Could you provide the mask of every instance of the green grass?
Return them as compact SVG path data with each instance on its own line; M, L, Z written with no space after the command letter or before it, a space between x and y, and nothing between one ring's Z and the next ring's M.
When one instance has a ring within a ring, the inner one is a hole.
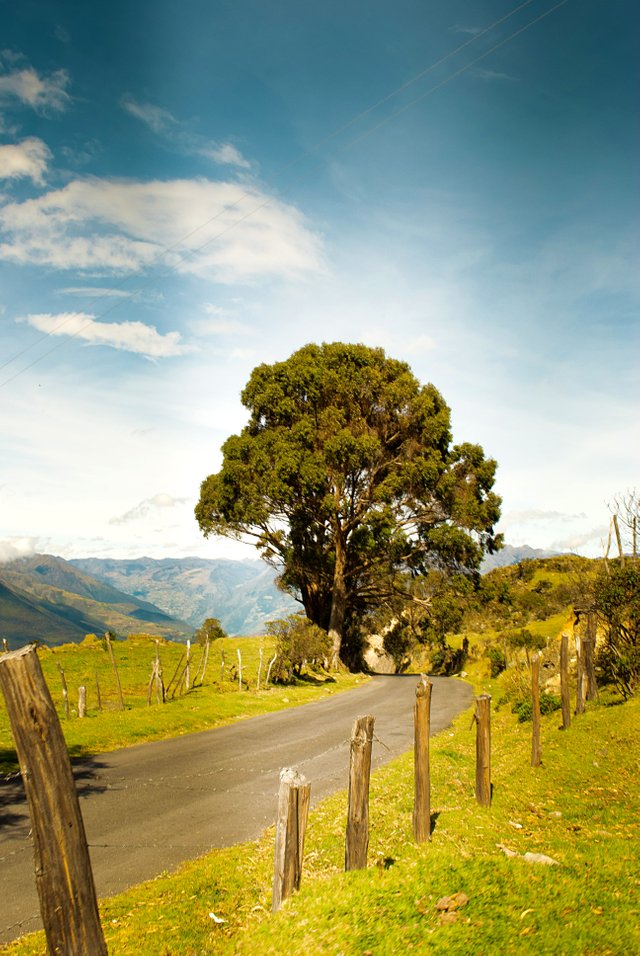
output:
M58 712L69 751L73 757L101 753L136 743L172 737L221 725L240 719L297 705L350 688L365 678L341 672L334 677L321 673L289 686L264 686L269 661L273 654L273 646L268 638L226 638L212 643L204 684L159 705L152 695L152 705L147 707L147 688L156 647L155 638L139 635L112 643L123 691L125 711L119 710L115 677L104 642L90 637L80 644L69 644L54 648L40 647L38 652L44 674ZM0 775L17 771L17 762L4 701L0 693ZM167 685L185 651L185 645L160 640L160 657ZM80 720L77 715L78 686L85 684L87 691L87 717ZM68 687L71 712L69 720L65 717L59 664L63 669ZM240 693L238 680L230 677L238 667L237 650L242 655L243 689ZM195 645L192 649L191 677L195 676L202 648ZM261 646L263 650L261 690L256 690ZM98 677L103 710L97 711L96 673ZM221 651L225 654L225 680L221 681Z
M412 756L404 755L372 776L369 868L356 873L343 874L346 795L342 792L323 802L309 817L302 890L274 917L270 913L274 830L252 844L217 851L101 904L103 923L111 956L189 956L198 954L359 954L445 953L450 954L628 954L640 952L640 873L638 850L640 835L640 754L637 744L640 721L640 699L616 706L592 706L563 733L556 713L542 719L543 766L530 768L530 725L519 725L508 711L493 712L492 725L494 798L490 809L480 808L474 800L474 733L465 714L432 741L432 811L435 823L431 843L416 847L411 834ZM463 891L469 898L452 923L444 922L435 906L438 899ZM12 956L31 956L45 952L42 934L19 941L5 950ZM507 857L497 844L518 852L542 852L558 861L559 866L545 866ZM486 683L483 688L499 696L499 687ZM226 921L216 925L210 912Z

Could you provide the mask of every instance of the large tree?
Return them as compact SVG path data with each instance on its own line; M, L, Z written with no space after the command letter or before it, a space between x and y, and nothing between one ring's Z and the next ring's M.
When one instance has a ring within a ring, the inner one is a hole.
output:
M281 585L301 601L308 617L331 634L334 663L340 654L346 621L359 619L386 594L402 589L407 574L417 574L432 568L475 569L486 551L500 546L492 529L499 516L500 499L492 492L496 465L477 444L452 445L449 408L433 385L420 385L407 364L387 357L383 350L358 345L334 343L304 346L285 361L256 367L241 397L251 416L245 428L224 443L222 468L203 482L195 516L204 535L216 534L253 541L264 558L281 569Z

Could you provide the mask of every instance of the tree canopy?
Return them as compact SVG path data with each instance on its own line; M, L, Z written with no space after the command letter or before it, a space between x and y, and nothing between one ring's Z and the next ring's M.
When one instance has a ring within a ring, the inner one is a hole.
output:
M205 536L215 534L253 541L264 558L281 569L280 585L300 600L309 619L331 634L334 662L341 653L346 626L356 624L385 596L404 592L406 577L436 568L460 570L477 568L485 550L492 551L501 545L493 530L499 515L500 500L492 491L496 466L476 444L452 445L449 408L433 384L421 385L406 363L387 357L382 349L350 344L305 345L284 361L255 368L240 398L250 413L248 425L224 442L222 468L203 481L195 516Z

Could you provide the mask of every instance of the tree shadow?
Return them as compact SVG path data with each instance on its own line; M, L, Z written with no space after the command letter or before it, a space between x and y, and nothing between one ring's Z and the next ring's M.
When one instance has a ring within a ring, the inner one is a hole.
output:
M30 826L29 810L21 773L17 771L0 778L0 829ZM101 772L107 765L97 757L84 757L80 759L72 759L72 771L78 797L83 797L106 791L108 785L101 781Z
M439 811L430 814L430 836L435 831L438 819L440 815Z

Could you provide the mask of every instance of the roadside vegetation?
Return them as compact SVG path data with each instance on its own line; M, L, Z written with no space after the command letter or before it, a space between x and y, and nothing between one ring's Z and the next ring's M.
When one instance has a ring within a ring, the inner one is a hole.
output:
M374 773L371 786L369 867L364 871L343 873L346 794L342 792L326 800L309 815L302 889L273 917L270 912L274 828L253 843L217 851L101 904L103 926L111 956L194 956L207 953L324 954L468 953L621 954L640 951L640 875L637 852L640 835L640 755L637 748L640 702L636 697L625 702L611 689L562 732L556 712L542 717L542 767L531 768L530 725L520 723L508 705L495 705L492 722L492 808L479 808L474 797L475 737L468 712L432 740L431 759L433 832L430 844L415 845L412 834L413 767L410 753ZM491 681L485 661L471 667L476 690L491 692L495 704L505 696L504 674ZM33 956L44 953L44 937L38 933L6 948L7 956ZM556 864L528 863L522 856L528 852L548 856ZM452 908L437 909L444 897Z
M51 648L40 645L38 655L61 722L70 755L74 757L102 753L132 744L172 737L229 723L236 720L293 706L351 688L366 678L343 671L329 674L319 665L300 664L297 675L285 686L274 683L274 673L266 687L268 667L275 651L275 640L268 636L261 638L219 638L210 641L208 660L203 682L196 680L205 648L203 644L194 644L191 649L190 690L185 690L185 645L160 639L158 646L164 683L168 690L166 703L158 703L154 685L151 689L151 704L147 704L151 670L156 654L156 637L140 634L111 642L125 703L124 711L119 709L117 685L105 639L90 635L80 644L69 644ZM3 696L0 693L0 774L17 772L18 767ZM78 718L78 689L81 685L87 687L87 717ZM69 718L65 710L60 667L68 688ZM256 687L262 650L261 690ZM242 685L240 681L238 650L241 654ZM100 711L96 675L100 693Z

